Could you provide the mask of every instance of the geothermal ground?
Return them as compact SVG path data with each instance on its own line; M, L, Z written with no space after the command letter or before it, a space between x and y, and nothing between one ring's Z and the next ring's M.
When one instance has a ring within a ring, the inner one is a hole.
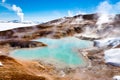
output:
M47 46L45 43L32 41L32 40L40 38L51 38L58 39L69 36L76 37L80 39L88 40L92 41L98 39L108 38L113 37L119 37L120 33L118 30L120 30L120 15L115 15L115 17L110 18L111 20L107 22L101 22L101 18L100 18L99 14L90 14L88 15L79 15L72 17L67 17L55 20L49 22L34 26L24 27L11 29L3 31L0 32L0 63L1 61L0 70L1 74L0 75L0 79L5 80L112 80L113 76L118 75L120 75L120 67L116 66L113 66L109 64L106 64L104 58L104 51L110 48L108 47L105 48L101 47L102 48L93 47L81 49L79 49L79 54L82 54L87 62L88 62L88 65L83 67L80 66L75 68L67 68L69 67L63 68L57 68L56 66L49 64L45 64L42 62L35 60L23 60L14 58L9 56L11 51L16 49L27 48L31 48Z

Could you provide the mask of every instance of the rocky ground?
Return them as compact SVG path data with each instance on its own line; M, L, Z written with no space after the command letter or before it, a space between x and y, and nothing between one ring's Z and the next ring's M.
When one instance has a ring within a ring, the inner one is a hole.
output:
M59 69L50 64L44 64L39 61L26 61L22 60L14 59L11 57L10 57L3 55L0 56L0 62L4 65L0 66L0 79L5 80L112 80L112 77L115 75L120 75L120 67L110 66L112 65L106 64L104 63L103 54L104 56L103 51L102 49L92 48L90 49L85 49L80 50L80 54L82 52L88 61L90 62L88 66L84 67L80 67L72 69L70 68ZM85 53L87 54L84 54Z
M75 69L66 68L64 69L58 69L55 67L49 64L46 65L36 61L26 61L14 59L10 57L2 55L0 55L0 63L1 61L2 65L0 65L0 79L3 80L77 80L79 79L76 79L76 78L73 73L76 73ZM80 78L79 80L82 80Z
M2 56L1 54L0 58L0 62L4 65L0 66L0 79L3 80L52 80L52 77L51 77L46 73L46 75L45 75L41 72L45 71L47 72L48 71L51 69L47 69L47 66L46 68L43 66L36 62L28 61L29 62L25 61L22 61L16 60L12 58L7 56ZM39 73L40 72L42 73Z
M112 80L112 77L115 75L120 75L120 67L110 66L112 65L106 64L105 65L104 60L103 58L104 54L103 53L104 49L101 48L101 49L93 47L93 48L79 50L80 54L82 53L86 60L89 61L89 65L85 67L80 67L72 69L70 68L59 69L56 67L50 64L45 64L39 61L29 61L14 59L11 57L4 55L0 55L0 62L4 65L0 66L0 79L5 80ZM0 50L2 53L7 51L9 54L9 48L5 47L3 49L3 46ZM7 50L8 48L8 52Z
M102 49L93 47L93 48L81 50L79 51L83 53L86 58L87 55L88 60L91 62L88 67L83 69L84 71L84 73L83 80L113 80L113 76L118 75L120 75L120 67L113 66L109 64L106 64L103 57L104 57L104 50L106 49Z
M32 48L39 47L43 47L47 46L47 45L41 42L32 41L28 41L16 40L3 40L5 41L0 41L0 55L9 55L10 51L17 49L26 48Z
M50 64L47 64L47 65L37 61L26 61L14 59L8 56L11 49L12 50L18 48L26 48L35 47L48 46L44 43L29 41L38 38L44 37L55 38L59 38L69 36L73 36L77 35L78 38L92 41L96 39L104 38L109 37L118 37L120 33L118 30L120 30L120 26L119 28L120 22L120 15L116 15L113 22L101 24L102 28L99 29L97 23L96 25L99 16L96 14L90 14L88 15L79 15L72 17L67 17L55 20L49 22L34 26L30 27L16 28L11 30L1 31L0 34L0 62L4 65L0 66L0 79L3 80L112 80L112 77L115 75L120 75L120 67L110 66L112 65L106 64L105 65L104 60L103 58L104 54L104 49L96 48L83 49L79 51L79 52L83 54L83 55L89 63L89 66L83 67L79 67L74 69L68 68L63 69L59 69ZM88 36L93 36L92 38Z

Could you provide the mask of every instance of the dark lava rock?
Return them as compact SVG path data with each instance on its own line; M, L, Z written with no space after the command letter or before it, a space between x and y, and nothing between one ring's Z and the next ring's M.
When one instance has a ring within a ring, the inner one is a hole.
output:
M11 47L24 48L29 48L40 47L47 46L47 45L41 42L33 41L27 41L13 40L9 40L5 41L0 41L0 45L9 45Z

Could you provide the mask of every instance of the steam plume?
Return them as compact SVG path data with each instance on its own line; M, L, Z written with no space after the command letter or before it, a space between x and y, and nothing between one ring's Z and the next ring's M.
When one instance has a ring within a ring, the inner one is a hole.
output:
M73 14L69 9L68 14L68 16L71 17L73 16Z
M113 6L106 1L102 2L97 6L97 12L100 13L104 13L108 14L112 9Z
M80 11L81 10L75 11L68 10L68 16L70 17L81 14L86 14L86 12Z
M2 0L2 2L1 6L5 7L6 8L15 12L20 19L21 23L24 19L24 12L23 14L22 9L14 4L13 5L5 3L6 1L7 0Z
M99 17L97 23L96 24L98 25L98 29L102 29L101 25L105 23L109 23L113 21L114 21L115 14L119 12L120 12L119 9L120 11L120 2L118 2L115 4L111 4L107 1L103 1L105 2L101 2L97 7L97 13L99 13Z
M12 9L15 13L16 11L16 14L20 17L21 23L23 21L24 17L24 13L23 13L21 8L16 6L17 5L12 5Z

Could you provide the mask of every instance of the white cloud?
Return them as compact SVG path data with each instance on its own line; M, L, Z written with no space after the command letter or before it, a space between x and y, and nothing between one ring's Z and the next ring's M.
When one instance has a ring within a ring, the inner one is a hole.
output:
M2 3L5 3L6 1L7 0L2 0Z
M4 4L0 4L2 6L6 8L15 12L20 19L21 23L24 19L24 12L23 14L22 9L14 4L13 5L5 3Z
M2 6L10 10L11 10L11 5L6 3L2 4L4 3L0 3L0 6Z

